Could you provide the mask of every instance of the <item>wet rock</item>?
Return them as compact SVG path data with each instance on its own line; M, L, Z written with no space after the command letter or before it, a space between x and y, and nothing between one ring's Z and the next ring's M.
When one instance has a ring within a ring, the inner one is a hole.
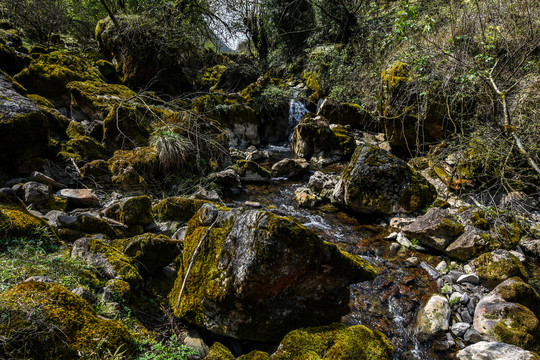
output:
M26 183L23 187L24 195L24 199L25 203L30 204L43 204L47 202L51 196L49 186L38 182L31 181Z
M216 184L221 187L225 190L229 190L241 187L241 181L240 177L234 169L230 168L217 173L213 173L208 176L208 181Z
M391 214L401 212L409 213L417 210L432 202L436 196L435 189L419 174L411 168L402 160L383 150L374 147L362 146L356 150L351 160L344 170L333 194L336 202L361 214L368 213Z
M58 196L59 195L68 199L70 206L75 207L99 207L100 203L99 199L95 193L92 189L63 189L58 192Z
M345 159L352 155L356 146L352 133L340 125L330 126L326 120L319 116L315 117L306 114L295 128L291 140L291 148L297 156L318 164L325 165Z
M412 223L404 227L402 231L408 238L415 238L425 245L441 251L445 249L451 242L463 232L463 226L459 223L455 217L451 215L447 209L434 208L430 208L427 213Z
M415 322L415 327L421 335L428 337L433 336L442 331L448 330L451 313L450 307L446 298L436 294L431 296L427 302L420 308L417 314Z
M175 315L217 333L238 338L267 341L280 339L286 332L294 328L339 320L347 310L349 299L348 285L359 281L373 279L375 270L361 258L340 251L336 246L325 243L311 230L306 228L290 217L281 217L269 212L240 209L220 211L207 203L190 221L184 242L183 259L175 285L169 298ZM193 258L193 263L181 298L179 298L183 280ZM206 232L209 240L201 243L202 248L197 256L193 255L196 247L205 237Z
M273 165L271 173L273 177L297 178L301 178L309 173L309 163L304 159L284 159Z
M529 285L525 283L519 278L512 278L501 283L490 293L482 298L476 307L474 318L474 329L484 336L488 339L494 341L502 341L528 349L538 349L540 338L540 322L538 316L540 316L540 295Z
M339 180L339 176L336 175L326 174L320 171L316 171L310 178L308 183L308 187L312 192L316 196L322 200L330 202L334 201L333 200L333 193L336 185Z
M249 182L269 182L271 178L270 172L253 161L249 161L238 161L236 166L235 164L235 169L239 175L242 181Z
M534 353L522 349L518 347L500 342L494 342L480 341L459 351L456 356L458 360L539 360L540 357Z
M489 253L484 254L473 260L469 264L476 272L483 284L492 288L510 277L517 276L525 280L528 280L527 272L519 260L512 254L505 250L500 249Z
M393 353L393 348L391 343L384 334L376 330L372 330L362 325L357 325L349 327L339 324L316 328L308 328L295 330L286 335L275 352L270 358L274 360L297 359L303 359L314 358L312 354L323 354L318 359L329 359L340 360L351 359L366 360L370 359L387 360L392 359Z

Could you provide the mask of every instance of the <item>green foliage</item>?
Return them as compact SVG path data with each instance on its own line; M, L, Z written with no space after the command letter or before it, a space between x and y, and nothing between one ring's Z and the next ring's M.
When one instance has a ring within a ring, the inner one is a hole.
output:
M176 335L172 335L166 342L159 342L153 345L150 350L143 355L139 356L137 360L188 360L191 356L198 355L198 353L195 349L179 344Z

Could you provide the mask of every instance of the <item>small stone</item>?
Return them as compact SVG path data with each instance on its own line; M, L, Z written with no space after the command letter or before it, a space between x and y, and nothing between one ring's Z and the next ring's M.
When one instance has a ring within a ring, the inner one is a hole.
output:
M464 273L460 271L456 270L450 270L447 275L448 275L449 279L450 278L452 283L456 283L460 276L464 275Z
M482 335L472 328L469 328L465 333L463 339L464 337L464 340L470 343L477 343L484 340L482 336Z
M450 346L451 347L455 345L455 343L454 339L451 334L452 333L446 333L446 339L448 343Z
M458 292L453 292L450 297L450 300L449 300L451 304L457 304L461 302L462 294Z
M24 282L31 282L29 281L48 283L52 283L53 281L51 278L43 276L32 276L24 280Z
M406 262L412 266L418 266L420 262L420 260L416 257L408 257L410 258L406 259Z
M516 256L521 263L522 261L522 263L526 261L526 259L525 255L521 252L513 250L514 251L509 251L512 255Z
M470 298L468 294L466 293L465 292L461 298L460 303L463 305L467 305L468 301L469 303Z
M177 240L183 241L185 237L186 233L188 227L186 226L179 228L172 236L171 238Z
M207 355L209 351L209 347L208 346L203 340L201 335L198 331L193 329L194 330L189 330L187 335L184 340L184 345L194 349L198 352L200 357L203 358Z
M69 203L76 207L96 207L100 205L99 199L96 195L93 190L89 189L62 189L57 194L64 197L68 199Z
M446 262L445 261L441 261L435 268L439 273L444 274L448 272L448 266Z
M397 239L398 233L396 232L392 232L392 233L388 235L388 236L383 239L387 240L393 240Z
M471 324L473 323L473 319L471 315L469 313L468 309L466 309L460 312L462 320L462 321L467 323Z
M261 208L262 206L259 202L247 201L244 204L245 206L257 208Z
M412 247L412 244L410 240L404 235L400 232L401 233L397 234L396 240L400 245L405 247L408 249Z
M420 267L426 271L432 278L437 279L439 276L439 274L437 270L427 263L426 262L422 262L420 265Z
M474 272L475 271L473 271L471 266L467 264L466 266L465 264L463 268L466 274L470 274Z
M471 298L468 304L467 303L467 308L470 315L473 316L474 314L477 302L474 298Z
M46 203L49 199L51 195L50 193L49 186L38 182L31 181L26 183L23 187L24 193L24 200L26 204L41 204Z
M458 337L463 337L467 331L472 326L468 323L464 322L460 322L453 324L451 328L451 332Z
M59 189L63 189L67 188L67 186L58 182L42 173L35 171L30 174L29 178L31 181L35 181L44 184L49 185L54 188Z
M461 276L457 279L457 283L460 284L465 283L469 283L474 285L478 285L480 281L478 275L473 273L474 274L466 274Z

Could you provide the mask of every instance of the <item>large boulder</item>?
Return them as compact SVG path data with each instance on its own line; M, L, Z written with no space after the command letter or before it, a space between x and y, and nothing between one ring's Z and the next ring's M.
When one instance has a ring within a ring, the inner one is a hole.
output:
M458 352L456 356L458 360L540 360L540 356L532 352L524 350L516 346L500 342L492 342L483 341L470 345Z
M119 351L128 355L133 349L133 339L127 328L121 323L115 320L106 320L98 316L86 301L58 284L33 281L28 281L20 284L0 294L0 337L2 341L2 355L9 354L9 358L60 359L70 359L92 354L99 357Z
M441 332L449 329L451 310L447 299L443 296L436 294L429 298L429 299L419 310L416 317L415 326L419 334L427 337L436 335Z
M315 117L309 114L302 118L300 122L294 129L291 141L291 149L297 156L323 165L349 158L356 148L356 144L352 133L341 125L330 125L327 120L319 116Z
M501 283L490 293L481 299L476 307L473 324L475 329L486 338L492 341L499 341L515 345L529 350L538 351L540 348L540 296L535 289L518 278L511 278Z
M318 109L317 114L327 119L332 124L348 125L354 129L365 131L377 131L379 127L376 121L370 113L359 105L350 103L340 103L329 98L323 100Z
M448 209L430 208L426 214L418 218L413 222L402 229L402 232L410 239L416 239L425 245L441 251L443 250L464 231L464 227L459 223L456 217L450 214Z
M152 221L152 201L150 197L146 195L139 196L131 197L112 203L105 211L106 216L121 222L126 225L149 225Z
M40 155L49 148L49 124L46 117L32 100L20 94L24 90L8 76L0 73L0 112L0 167L8 170L12 170L25 161Z
M287 334L274 354L270 356L270 360L315 359L352 360L369 360L373 359L382 360L390 360L393 356L393 348L391 343L385 335L376 330L372 330L362 325L357 325L349 327L339 324L315 328L308 328L295 330Z
M43 54L37 59L32 62L29 67L25 69L15 76L15 79L23 85L29 92L43 96L50 99L69 101L69 93L67 88L67 84L73 81L102 81L98 70L93 67L88 61L73 54L58 51L47 54Z
M504 281L515 276L520 277L525 280L528 280L528 275L523 265L518 258L506 250L498 249L484 254L471 261L469 264L474 271L476 271L484 285L492 288Z
M361 258L341 251L334 245L323 242L315 233L291 217L281 217L269 212L239 209L221 211L209 204L204 206L190 221L184 241L184 250L175 285L170 295L170 302L176 316L220 334L237 338L265 341L277 341L287 332L300 326L315 326L338 320L348 309L349 295L348 284L373 279L376 273L372 266Z
M418 210L433 202L436 197L436 190L423 176L408 166L405 162L386 151L376 147L368 146L362 146L357 148L351 160L344 170L333 194L336 201L341 205L363 214L380 213L378 214L410 213Z
M183 223L187 223L199 210L204 204L209 203L209 201L182 197L170 197L161 201L157 204L153 206L152 211L156 219L162 221L175 221Z

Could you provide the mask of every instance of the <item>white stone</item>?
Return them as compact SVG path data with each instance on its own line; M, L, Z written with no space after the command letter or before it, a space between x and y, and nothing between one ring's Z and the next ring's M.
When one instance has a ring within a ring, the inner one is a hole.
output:
M470 327L471 325L467 323L461 322L459 322L452 325L451 330L453 334L459 337L463 337L463 336Z
M436 267L436 269L439 273L443 274L447 272L448 272L448 266L446 262L445 261L441 261Z
M466 274L459 277L457 281L458 284L467 283L473 284L474 285L478 285L479 283L479 278L477 274L472 273L470 274Z
M530 352L515 346L498 342L494 342L480 341L461 350L457 354L457 359L460 360L530 360L535 359L535 356Z
M417 315L415 325L419 332L422 334L430 336L449 329L449 323L451 314L451 310L446 297L436 294L429 298L426 304L421 307Z

